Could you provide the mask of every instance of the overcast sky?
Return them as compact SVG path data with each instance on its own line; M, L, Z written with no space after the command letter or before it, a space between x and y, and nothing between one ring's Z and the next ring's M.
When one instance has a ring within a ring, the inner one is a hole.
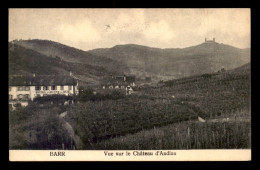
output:
M241 48L246 48L250 47L250 9L9 9L9 41L16 39L45 39L54 41L77 48L84 50L88 50L96 48L109 48L119 44L136 44L161 48L182 48L199 44L203 42L205 38L212 39L214 36L217 42L227 44Z

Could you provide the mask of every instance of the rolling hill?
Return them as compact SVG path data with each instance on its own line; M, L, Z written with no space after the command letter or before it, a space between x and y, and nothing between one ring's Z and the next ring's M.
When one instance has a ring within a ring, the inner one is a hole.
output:
M101 78L106 75L115 74L120 75L125 74L129 75L130 74L134 75L138 78L142 78L149 75L155 83L160 80L169 80L179 78L216 72L222 68L228 70L236 68L250 62L250 49L241 49L227 45L214 42L206 42L198 45L185 48L170 48L166 49L154 48L134 44L118 45L111 48L102 48L84 51L55 42L47 40L41 40L36 39L32 40L27 40L13 41L9 44L16 50L9 52L11 73L26 73L34 71L34 72L42 74L68 74L69 70L71 70L87 83L96 85L99 84Z
M9 76L16 75L28 75L34 73L41 75L69 75L69 71L73 71L71 72L82 80L84 84L93 84L97 85L99 82L101 77L109 75L115 73L101 66L92 65L87 63L81 62L83 63L77 62L70 62L63 60L59 57L53 57L47 56L34 50L23 47L15 43L9 43Z
M27 40L13 41L13 43L21 46L25 48L33 50L39 53L49 57L56 57L56 56L67 62L76 64L80 63L81 64L87 64L91 66L98 67L102 67L110 72L119 73L125 72L129 71L127 67L123 64L119 62L109 58L101 56L94 55L88 52L65 45L64 45L60 43L48 40L44 40L34 39L32 40Z
M215 72L219 70L224 67L227 70L235 68L247 63L250 62L250 49L241 49L233 47L228 45L222 44L215 42L207 42L194 46L180 49L180 48L163 49L157 48L152 48L133 44L119 45L115 46L111 48L99 49L94 49L87 52L91 53L95 55L107 57L112 59L126 64L129 68L132 74L139 76L151 76L156 79L170 79L202 74Z

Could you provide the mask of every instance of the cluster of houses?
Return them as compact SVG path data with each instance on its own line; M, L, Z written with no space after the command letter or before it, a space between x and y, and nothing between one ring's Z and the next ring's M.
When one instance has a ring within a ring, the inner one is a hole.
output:
M76 95L79 93L78 88L78 80L71 76L65 76L45 75L41 75L35 76L35 74L31 75L33 76L19 76L21 75L14 76L10 76L9 79L9 108L15 109L15 107L18 103L22 106L27 106L29 101L33 101L36 97L39 97L58 94L62 95L71 96Z
M22 106L27 106L29 102L34 100L37 97L41 97L51 95L60 95L71 96L78 95L79 91L78 84L78 79L70 73L70 76L64 75L63 76L59 75L58 76L54 75L38 75L32 74L34 75L28 76L14 75L9 77L9 108L14 109L18 103ZM115 76L111 75L110 77L105 77L102 82L101 89L122 89L126 91L126 95L133 93L132 87L136 86L135 81L135 76Z
M104 77L102 82L101 84L101 88L104 89L125 89L127 95L133 93L133 91L132 87L136 86L135 81L135 76L114 76L112 75L108 77Z

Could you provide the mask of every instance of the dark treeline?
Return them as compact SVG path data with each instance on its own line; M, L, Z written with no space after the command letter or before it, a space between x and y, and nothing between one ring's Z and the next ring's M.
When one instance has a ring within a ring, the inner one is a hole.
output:
M125 98L125 94L121 91L117 90L113 90L109 93L104 93L94 92L93 89L81 87L79 89L79 94L76 98L76 100L80 102L91 101L98 101L111 100L115 100Z

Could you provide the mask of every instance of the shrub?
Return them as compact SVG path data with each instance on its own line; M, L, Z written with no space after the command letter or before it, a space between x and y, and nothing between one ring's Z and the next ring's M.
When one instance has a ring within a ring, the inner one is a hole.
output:
M82 102L91 101L98 101L111 100L115 100L120 99L125 97L124 93L122 91L118 90L114 90L104 94L100 93L96 93L94 94L92 89L86 89L82 87L81 88L79 94L77 97L77 100Z
M53 102L55 104L63 103L68 100L74 100L75 97L74 96L58 95L47 95L49 96L38 97L37 96L34 100L35 103L44 104L42 103Z
M10 149L62 149L62 144L63 142L66 148L71 148L71 141L67 132L62 124L62 121L58 118L57 114L61 111L59 107L51 107L42 109L37 106L34 102L33 104L23 108L12 111L9 114L9 132L10 138L9 145Z
M93 90L91 89L85 89L84 87L80 86L79 89L79 93L77 97L77 100L80 101L86 101L90 100L90 99L93 95Z
M19 108L21 108L21 106L22 108L21 103L16 103L15 102L14 107Z

